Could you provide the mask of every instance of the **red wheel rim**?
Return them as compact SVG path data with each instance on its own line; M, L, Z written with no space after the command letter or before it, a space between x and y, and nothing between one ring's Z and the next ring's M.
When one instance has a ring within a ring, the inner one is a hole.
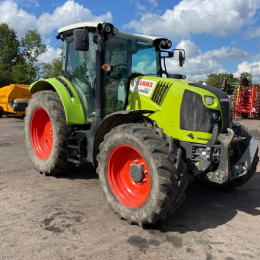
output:
M115 148L111 153L108 160L107 168L107 172L109 184L112 191L116 198L124 205L131 208L135 208L140 206L144 204L148 197L150 190L150 176L148 168L146 163L144 159L140 153L134 148L128 145L120 145ZM141 181L137 182L133 181L133 180L130 174L130 170L131 164L137 164L142 165L143 169L143 176Z
M52 124L49 116L45 109L41 108L37 108L34 112L31 118L30 127L30 131L31 143L35 153L39 159L44 160L46 160L50 155L52 150L53 144L53 139Z

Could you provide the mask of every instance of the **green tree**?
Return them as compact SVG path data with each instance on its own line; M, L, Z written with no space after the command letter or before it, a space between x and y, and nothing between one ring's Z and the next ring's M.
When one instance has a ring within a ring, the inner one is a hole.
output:
M207 77L206 84L209 85L219 88L221 88L223 80L226 78L228 83L233 83L237 82L237 78L235 78L233 74L229 73L221 73L215 74L214 73L207 75Z
M19 41L17 38L16 33L13 29L9 28L8 24L4 23L1 23L0 26L0 87L3 86L8 85L13 82L12 81L12 68L17 64L22 61L22 57L20 52L19 49Z
M45 52L46 52L47 48L45 44L42 43L42 41L41 37L37 31L35 30L28 30L24 38L21 39L21 46L23 59L26 61L27 65L27 70L29 83L31 83L36 80L40 79L40 72L41 66L38 61L38 57Z
M42 63L42 77L45 78L51 78L56 77L60 75L61 75L62 69L62 55L63 57L62 47L60 47L61 53L59 57L55 59L50 63Z
M246 78L249 82L249 84L252 84L253 76L251 73L247 72L242 72L239 77L240 78Z
M12 69L12 83L21 84L30 84L30 69L27 63L26 62L22 62L22 63L15 65Z
M52 63L43 63L42 73L44 78L51 78L56 77L60 75L61 75L62 65L62 60L61 58L57 58L53 60Z

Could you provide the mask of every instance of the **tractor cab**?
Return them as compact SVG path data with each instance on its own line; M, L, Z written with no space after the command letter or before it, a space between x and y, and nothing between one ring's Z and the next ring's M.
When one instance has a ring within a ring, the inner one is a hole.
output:
M169 77L176 77L176 74L169 74L166 68L165 59L170 58L174 56L174 51L169 51L165 50L172 47L172 42L164 38L130 34L118 31L112 24L106 23L85 22L71 25L60 29L57 38L64 41L62 74L68 78L76 88L83 104L83 108L87 121L92 122L95 115L95 101L104 104L103 116L106 116L114 112L124 110L127 105L130 81L138 76ZM101 88L103 100L98 101L95 97L97 88ZM181 67L185 59L183 54L185 54L184 50L180 50L179 59ZM182 75L177 75L178 79Z

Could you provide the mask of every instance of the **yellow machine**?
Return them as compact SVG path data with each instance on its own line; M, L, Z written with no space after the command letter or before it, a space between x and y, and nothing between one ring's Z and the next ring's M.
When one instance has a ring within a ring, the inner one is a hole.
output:
M1 118L3 114L15 114L24 115L25 113L25 109L28 105L28 101L31 97L31 93L29 93L29 85L13 84L11 84L11 85L0 88L0 118Z

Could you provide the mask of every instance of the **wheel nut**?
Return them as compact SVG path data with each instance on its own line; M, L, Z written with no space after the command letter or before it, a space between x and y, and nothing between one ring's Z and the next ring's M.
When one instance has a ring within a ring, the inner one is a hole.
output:
M237 164L235 167L235 169L238 169L239 168Z
M146 170L145 169L144 174L147 174L149 172Z
M135 160L135 163L138 164L138 160Z
M209 172L207 175L210 180L213 176L212 172Z

